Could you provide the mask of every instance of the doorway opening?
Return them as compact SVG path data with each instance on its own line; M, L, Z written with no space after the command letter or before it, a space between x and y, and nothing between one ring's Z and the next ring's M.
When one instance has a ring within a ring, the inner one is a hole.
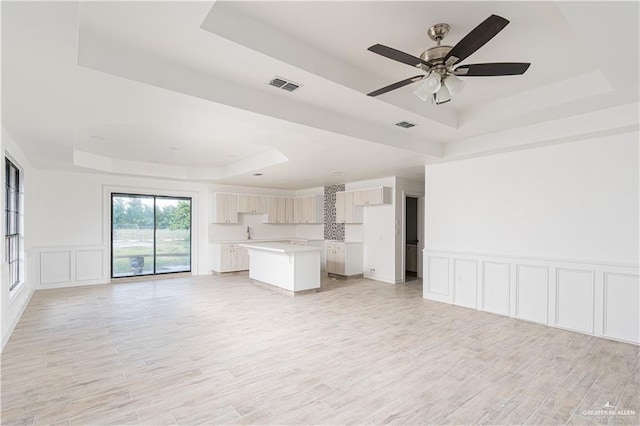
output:
M418 279L418 260L419 250L419 230L418 209L419 199L416 197L406 196L405 201L405 282L409 282Z
M111 278L116 278L186 272L191 272L191 198L133 194L111 193Z

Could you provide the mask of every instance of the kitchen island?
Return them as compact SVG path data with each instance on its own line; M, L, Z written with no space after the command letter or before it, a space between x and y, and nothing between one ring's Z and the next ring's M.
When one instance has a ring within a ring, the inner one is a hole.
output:
M248 243L239 245L247 249L249 256L249 278L277 287L292 293L307 292L320 288L321 262L321 248L313 246L302 246L276 242L272 243Z

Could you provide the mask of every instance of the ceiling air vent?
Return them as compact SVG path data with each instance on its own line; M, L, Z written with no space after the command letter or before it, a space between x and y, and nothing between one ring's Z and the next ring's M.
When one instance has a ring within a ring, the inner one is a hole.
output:
M269 80L269 85L271 85L284 90L291 92L299 88L301 85L284 79L277 76L270 81Z
M410 128L416 126L416 124L405 121L400 121L402 122L395 123L395 125L404 128Z

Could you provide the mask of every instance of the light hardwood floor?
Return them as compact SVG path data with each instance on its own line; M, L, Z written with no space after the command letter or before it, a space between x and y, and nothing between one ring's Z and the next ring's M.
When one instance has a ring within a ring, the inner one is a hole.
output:
M2 355L2 424L387 424L533 424L640 423L640 380L638 347L421 299L421 280L395 286L364 279L333 281L323 279L323 292L292 297L252 284L245 273L41 291L36 292ZM635 410L635 415L584 415L586 410L600 410L607 402L621 410Z

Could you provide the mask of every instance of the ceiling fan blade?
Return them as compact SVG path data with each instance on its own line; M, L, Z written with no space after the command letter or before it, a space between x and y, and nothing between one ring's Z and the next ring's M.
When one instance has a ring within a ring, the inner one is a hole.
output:
M411 66L418 67L421 65L429 66L428 63L417 57L411 55L390 47L379 44L375 44L377 45L370 46L368 50L388 58Z
M454 72L455 76L495 76L518 75L524 74L530 66L530 63L483 63L481 64L475 64L463 65L456 68Z
M367 96L374 97L388 92L405 86L414 82L422 80L426 76L422 75L418 75L392 84L367 94Z
M443 59L445 64L452 65L465 59L485 44L501 31L510 21L497 15L492 15L481 23L464 37L461 41L459 41Z

